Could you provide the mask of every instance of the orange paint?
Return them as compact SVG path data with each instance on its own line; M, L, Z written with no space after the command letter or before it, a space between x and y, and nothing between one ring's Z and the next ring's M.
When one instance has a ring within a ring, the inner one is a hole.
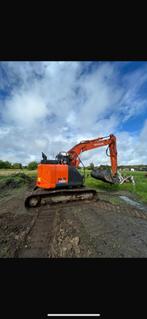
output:
M111 164L112 175L114 176L117 172L117 156L116 137L112 134L110 134L108 138L102 137L96 139L83 141L76 145L71 149L67 152L70 154L71 158L71 165L77 167L78 167L80 162L79 160L79 156L81 152L84 152L93 149L108 145L109 147L110 154Z
M38 167L37 171L38 169L37 180L36 185L41 188L50 189L55 188L57 184L66 183L64 184L68 183L68 165L56 164L39 164Z

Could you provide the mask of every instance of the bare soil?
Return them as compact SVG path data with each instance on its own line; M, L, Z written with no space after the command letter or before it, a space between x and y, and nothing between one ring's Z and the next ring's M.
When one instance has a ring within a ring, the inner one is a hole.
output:
M19 187L12 187L1 189L0 200L0 257L16 258L33 257L100 257L147 257L147 211L142 211L122 202L116 194L112 196L108 193L98 193L97 201L84 201L71 203L50 205L46 204L40 207L27 210L24 206L24 198L26 193L33 185L29 184Z

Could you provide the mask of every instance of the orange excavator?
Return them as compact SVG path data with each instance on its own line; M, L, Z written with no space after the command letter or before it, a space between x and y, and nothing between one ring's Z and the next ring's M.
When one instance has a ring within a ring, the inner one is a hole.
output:
M25 200L25 208L40 206L42 199L44 201L49 200L49 203L68 201L72 200L89 199L93 199L96 194L96 190L90 188L84 187L85 178L85 174L81 175L78 169L80 163L84 166L79 156L83 152L93 149L108 145L106 152L108 156L110 156L111 162L111 170L95 169L90 173L92 177L112 184L119 183L119 177L117 173L117 155L116 138L112 133L111 135L90 140L82 141L76 145L67 152L61 152L56 156L55 160L48 160L46 155L42 152L42 159L40 164L38 164L36 185L31 194L28 195ZM110 154L108 155L108 148Z

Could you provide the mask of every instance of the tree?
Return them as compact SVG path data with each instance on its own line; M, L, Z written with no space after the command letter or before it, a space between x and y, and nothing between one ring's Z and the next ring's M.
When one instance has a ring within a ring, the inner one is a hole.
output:
M0 168L7 169L11 168L11 163L8 161L4 161L0 160Z
M90 169L93 170L94 168L94 164L92 163L90 163Z
M6 161L4 162L5 168L11 168L11 163L9 161Z
M37 169L38 163L35 161L33 161L29 163L27 167L28 169L29 170L33 170Z
M17 169L22 169L22 164L20 163L14 163L12 166L12 168Z
M4 168L4 163L1 159L0 161L0 169L3 168Z

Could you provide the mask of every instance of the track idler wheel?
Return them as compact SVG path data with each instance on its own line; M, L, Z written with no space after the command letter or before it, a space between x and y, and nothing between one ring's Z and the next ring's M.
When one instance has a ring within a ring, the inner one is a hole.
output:
M35 208L35 207L39 206L39 205L41 201L41 197L39 196L31 196L27 198L26 197L25 204L26 209L27 208L31 208L31 207Z

